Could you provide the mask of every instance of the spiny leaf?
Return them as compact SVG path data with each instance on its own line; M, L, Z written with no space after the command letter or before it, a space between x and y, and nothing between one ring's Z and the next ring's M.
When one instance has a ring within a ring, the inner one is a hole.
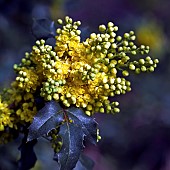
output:
M26 138L28 137L25 136L20 147L19 148L20 152L21 150L21 157L19 161L18 162L18 170L28 170L32 168L32 166L33 168L35 164L37 159L36 155L33 149L34 146L37 142L37 140L33 140L29 142L26 142Z
M68 123L66 123L60 126L60 130L59 135L62 137L63 143L62 147L59 153L56 153L54 156L54 161L55 159L58 163L59 161L60 169L63 170L72 170L75 166L79 158L83 148L83 144L84 134L81 128L75 124L66 122Z
M40 137L45 134L46 134L53 129L63 121L63 115L61 113L62 109L58 103L54 101L49 101L51 102L47 102L44 107L40 110L38 112L35 116L33 121L29 128L29 132L28 136L27 141L32 141L30 140L36 139Z
M82 109L74 108L76 107L72 107L68 109L67 108L68 115L74 122L76 124L81 128L82 128L83 131L86 136L86 140L87 138L91 143L96 144L97 136L97 123L94 119L94 118L88 116L84 113Z
M28 141L35 139L47 133L58 126L60 127L60 130L58 134L61 137L62 141L62 146L60 151L54 155L54 160L56 160L59 164L61 170L72 170L76 165L84 146L83 144L84 140L84 138L88 138L92 143L95 143L97 134L97 124L94 118L87 116L81 109L73 107L66 109L62 108L58 103L54 101L51 101L46 103L44 107L36 114L32 123L29 128L29 132L27 140Z
M54 37L56 34L56 29L54 23L55 22L48 19L34 19L33 21L32 32L34 36L38 39L46 39Z
M65 123L60 126L60 130L59 135L61 136L63 145L60 151L54 155L54 160L55 160L59 163L60 167L61 170L72 170L76 165L84 146L83 143L84 139L88 138L92 143L95 143L97 134L97 124L92 117L87 116L83 111L82 109L72 107L62 111L64 116L66 117L65 122Z

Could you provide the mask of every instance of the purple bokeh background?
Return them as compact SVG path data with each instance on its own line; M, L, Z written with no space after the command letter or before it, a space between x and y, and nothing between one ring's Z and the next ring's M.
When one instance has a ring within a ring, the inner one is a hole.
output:
M75 20L82 20L82 26L83 38L87 37L90 33L97 30L99 24L105 24L109 21L112 21L119 26L119 35L127 31L134 30L138 36L137 43L144 43L151 46L151 54L153 58L159 58L160 62L158 67L154 73L148 74L134 75L129 79L132 83L132 91L124 96L119 96L114 99L120 102L121 112L116 115L96 114L95 117L99 124L102 139L96 147L89 145L84 152L95 161L95 165L94 170L170 170L170 89L170 38L170 11L169 13L170 0L165 0L161 1L157 0L130 1L126 0L63 0L38 1L32 0L28 1L16 0L0 0L0 89L9 85L15 76L12 68L14 63L18 63L24 55L25 51L30 51L35 39L31 33L32 18L49 18L56 20L61 17L62 18L66 15L70 16ZM56 164L52 159L52 150L46 141L42 140L36 147L36 151L39 160L34 169L56 169ZM9 170L15 167L16 155L20 156L16 147L19 141L17 141L4 146L0 147L0 169L4 169Z

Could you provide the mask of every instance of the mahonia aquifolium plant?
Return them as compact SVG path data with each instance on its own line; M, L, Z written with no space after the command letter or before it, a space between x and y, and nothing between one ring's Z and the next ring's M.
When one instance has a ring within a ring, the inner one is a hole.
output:
M22 132L25 136L20 147L21 153L21 157L18 163L19 169L29 169L34 166L36 160L36 156L33 150L35 144L38 137L43 137L49 140L54 150L54 158L59 164L61 170L66 170L73 169L78 161L82 163L84 158L81 154L87 140L95 144L101 137L100 137L96 122L92 116L95 112L106 113L116 113L120 112L118 101L110 102L109 98L131 91L131 84L127 78L132 71L138 74L142 72L153 72L159 62L157 58L153 60L148 55L149 51L149 47L144 45L138 46L134 43L136 38L134 32L124 33L123 36L117 35L118 27L111 22L106 25L99 25L99 33L92 33L85 41L81 41L80 21L73 22L71 18L66 16L64 20L58 19L59 26L56 30L56 35L54 31L55 27L54 22L47 20L34 20L33 29L33 34L38 38L30 53L26 52L20 64L14 64L14 70L17 75L16 80L12 82L11 87L2 91L0 98L0 144L6 143L15 138ZM55 46L48 45L48 38L55 38ZM32 159L25 164L26 158L30 156L25 152L29 149ZM144 58L135 58L136 55L144 55Z

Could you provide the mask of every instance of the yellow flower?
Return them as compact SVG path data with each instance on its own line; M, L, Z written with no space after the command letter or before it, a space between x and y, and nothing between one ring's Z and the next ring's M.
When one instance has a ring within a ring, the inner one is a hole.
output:
M0 97L0 131L4 131L5 127L8 126L12 128L13 126L13 118L10 117L12 111L8 108L8 104L7 103L2 101L1 96Z
M82 107L88 115L92 115L95 111L106 112L118 112L119 110L115 104L110 104L108 98L117 95L124 94L131 90L129 81L123 78L129 75L128 69L136 72L134 73L139 73L142 71L152 72L157 65L158 60L153 61L150 57L137 61L131 60L130 55L136 55L138 51L142 54L147 54L149 51L149 47L142 45L141 47L137 47L134 42L135 38L136 38L133 31L126 33L121 37L116 34L118 27L111 22L109 22L107 26L103 25L99 26L99 34L92 33L89 38L82 42L80 37L81 31L77 28L81 25L80 21L73 22L71 18L67 17L66 16L65 21L59 20L58 22L63 27L56 30L57 33L55 47L46 45L44 40L36 41L36 45L32 46L32 53L26 53L25 58L22 59L22 64L15 66L16 73L19 74L16 81L22 92L18 91L13 93L15 99L19 102L21 99L20 93L25 92L29 92L33 94L40 89L40 95L46 100L51 100L53 99L63 103L67 107L74 105L77 107ZM17 110L17 115L20 116L21 120L30 121L34 114L34 111L29 114L30 108L27 106L29 102L25 101L21 103L21 108Z
M18 83L18 87L22 89L23 89L28 92L33 91L34 91L38 88L36 87L39 86L41 82L39 77L37 73L36 74L36 70L28 69L27 69L23 67L19 72L19 76L15 78L17 79L16 80Z

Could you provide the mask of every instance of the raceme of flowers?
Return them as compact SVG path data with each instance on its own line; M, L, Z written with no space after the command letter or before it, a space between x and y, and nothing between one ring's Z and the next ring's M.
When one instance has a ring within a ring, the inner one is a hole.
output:
M13 128L17 129L18 123L32 122L33 118L37 111L35 100L36 95L39 95L48 101L55 100L61 103L66 107L69 107L73 105L84 110L86 114L90 116L97 112L115 113L121 111L118 107L119 103L116 101L110 102L109 97L113 97L131 91L131 83L126 79L132 71L138 74L142 72L153 72L159 62L157 58L153 60L148 55L150 47L142 45L138 47L134 42L136 38L134 32L132 31L123 34L123 36L117 35L118 27L111 22L106 25L99 25L99 33L91 33L90 37L82 42L81 39L81 31L78 29L82 22L78 21L74 22L71 18L65 16L65 20L58 19L58 23L62 26L56 30L57 34L55 47L48 45L43 39L37 40L30 53L26 52L25 55L20 64L15 64L14 69L17 75L16 80L14 81L9 89L4 89L0 99L0 131L4 131L5 128ZM146 55L142 58L135 58L136 55Z

